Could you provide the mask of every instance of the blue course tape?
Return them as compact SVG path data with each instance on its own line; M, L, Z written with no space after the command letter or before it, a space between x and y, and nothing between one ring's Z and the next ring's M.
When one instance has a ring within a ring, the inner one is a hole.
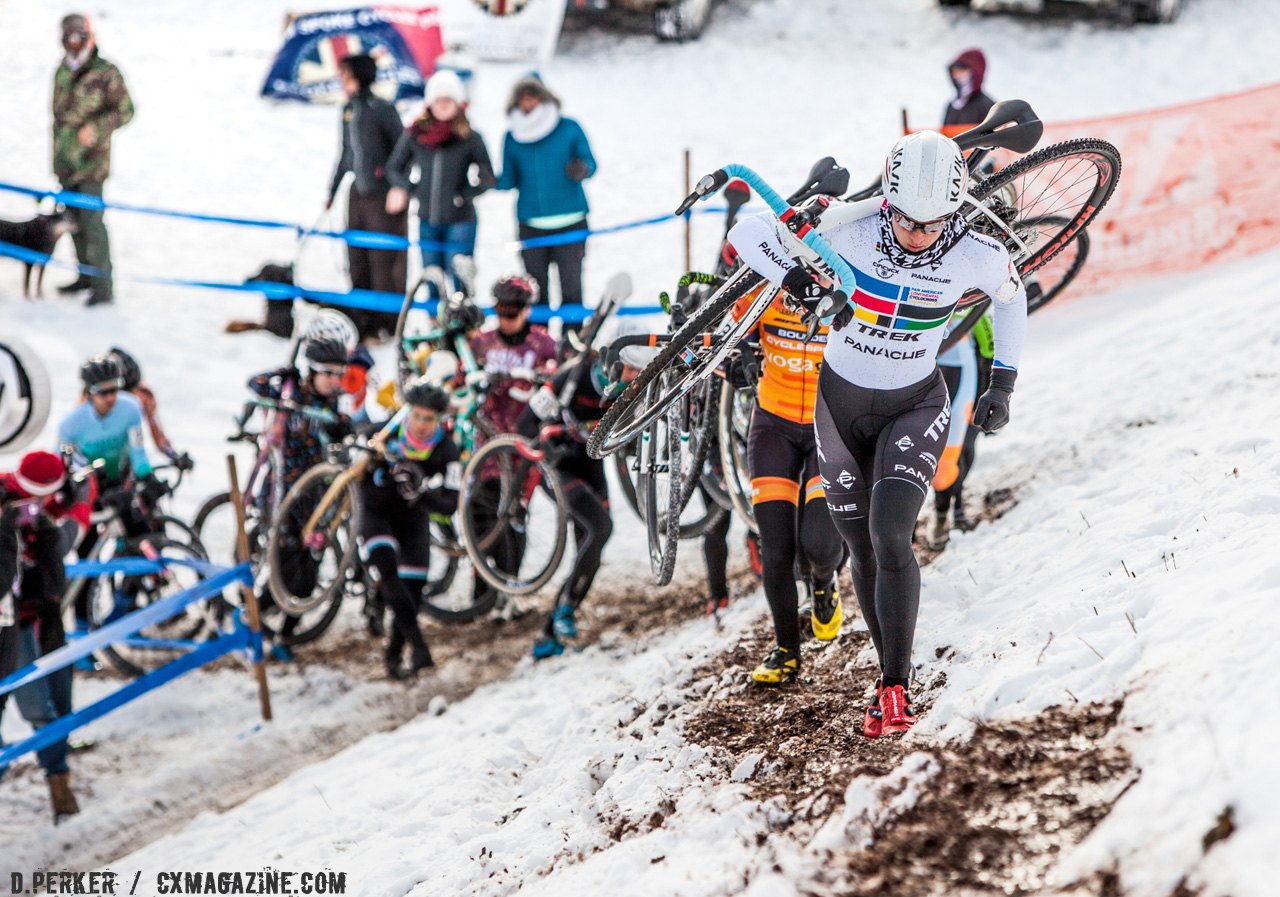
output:
M317 236L344 241L352 245L381 250L398 250L416 246L425 251L445 251L467 247L461 244L427 241L414 242L400 236L359 230L332 231L303 227L295 223L264 219L211 215L105 201L99 197L70 191L50 191L0 181L0 191L16 192L41 199L52 198L67 206L95 209L111 208L132 212L229 225L293 230L300 236ZM290 301L298 298L332 305L393 314L399 313L403 300L399 294L366 290L352 290L344 292L313 290L295 285L261 282L234 283L150 276L126 278L132 282L258 294L274 301ZM674 215L665 214L593 230L581 230L535 238L514 244L518 249L582 242L591 237L651 226L675 219ZM91 266L61 262L48 255L0 241L0 255L14 258L29 264L65 268L89 277L100 277L105 273ZM566 305L553 312L542 306L534 308L532 320L540 324L556 317L567 323L580 323L591 315L591 309L578 305ZM656 305L620 309L618 314L652 314L661 311ZM703 206L686 212L683 218L693 214L721 214L725 209ZM435 312L433 304L425 306Z
M466 248L463 244L424 241L414 242L396 235L358 230L333 231L308 228L294 222L187 212L169 209L106 201L99 197L65 190L48 191L0 181L0 191L16 192L40 199L51 198L64 205L95 210L109 209L211 223L219 223L237 226L292 230L299 236L315 236L343 240L352 245L375 249L396 250L416 246L435 251ZM541 237L519 243L523 249L583 241L588 237L624 231L662 223L678 217L670 213L599 229L578 231ZM720 207L700 207L684 214L721 214L726 210Z
M398 314L404 299L399 294L380 291L354 290L343 292L312 290L294 285L260 281L230 283L158 277L137 277L126 279L134 282L235 292L261 294L271 301L291 301L297 298L333 305ZM0 242L0 256L7 256L32 263L79 271L90 277L100 273L93 266L75 265L54 260L50 256ZM535 306L531 319L536 323L545 323L553 317L569 323L578 323L590 316L592 309L581 305L563 305L553 313L547 306ZM616 313L622 315L651 314L661 312L661 307L656 306L630 306L618 309ZM417 302L414 306L434 314L438 303L435 299L428 302ZM486 315L493 316L492 307L483 307Z

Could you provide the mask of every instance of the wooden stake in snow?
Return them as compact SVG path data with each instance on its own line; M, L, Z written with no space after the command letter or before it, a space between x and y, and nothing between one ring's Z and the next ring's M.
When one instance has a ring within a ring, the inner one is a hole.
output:
M687 213L684 217L684 271L692 271L691 248L691 222L692 216ZM692 192L691 179L691 152L687 147L684 151L684 195L688 196Z
M230 484L230 495L235 514L237 526L236 537L236 558L238 563L243 563L249 559L250 553L246 529L243 496L239 487L237 470L234 457L228 454L227 459ZM261 712L264 720L270 722L273 718L265 667L265 660L261 657L254 662L254 672L258 685ZM250 586L241 585L242 599L247 612L249 629L254 633L260 636L261 631L260 612L256 594Z

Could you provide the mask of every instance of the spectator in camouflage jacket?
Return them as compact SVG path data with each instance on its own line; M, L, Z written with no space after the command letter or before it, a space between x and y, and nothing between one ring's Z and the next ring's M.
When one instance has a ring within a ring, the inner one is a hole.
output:
M71 14L63 18L61 25L65 56L55 72L52 105L53 171L64 190L101 198L109 170L112 133L133 119L134 105L118 68L100 56L87 15ZM73 239L79 264L97 269L91 274L81 273L76 281L58 289L65 294L91 290L87 305L107 304L113 300L112 269L109 240L102 210L72 207L68 211L77 228Z

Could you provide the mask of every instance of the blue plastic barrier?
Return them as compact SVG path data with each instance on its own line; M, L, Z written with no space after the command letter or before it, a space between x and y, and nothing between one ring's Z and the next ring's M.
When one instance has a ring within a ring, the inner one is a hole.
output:
M248 562L231 568L174 558L155 561L138 558L103 563L84 563L68 565L68 576L93 576L116 572L135 575L161 571L169 563L181 563L215 573L195 586L127 615L44 656L0 681L1 696L63 668L109 644L121 642L142 629L169 619L191 604L211 598L235 583L251 585L253 580ZM70 733L146 693L235 650L249 649L255 662L262 659L261 635L250 631L237 614L234 629L229 633L192 647L188 653L108 694L94 703L39 729L27 739L0 749L0 770L27 753L38 750L66 737ZM188 645L162 643L168 647Z
M315 236L341 240L349 244L373 249L394 250L416 247L435 251L459 248L457 244L411 240L394 235L358 230L331 231L305 227L296 223L266 219L213 215L105 201L100 197L68 191L48 191L0 181L0 190L28 195L39 200L48 198L68 206L95 209L111 209L201 222L294 231L298 237ZM274 301L290 301L296 298L332 305L395 314L399 312L404 297L397 294L378 291L354 290L343 292L312 290L295 285L263 282L235 283L146 276L126 278L134 282L183 287L261 294ZM664 214L597 229L585 229L512 243L516 249L584 242L587 238L652 226L697 214L723 214L724 208L700 206L679 216ZM50 256L11 244L0 242L0 256L8 256L33 265L51 265L91 277L102 274L96 268L53 260ZM590 317L591 309L578 305L567 305L553 311L544 306L535 307L532 320L542 324L556 317L566 323L580 323ZM658 305L621 309L622 314L655 314L663 311ZM418 306L434 311L434 302Z

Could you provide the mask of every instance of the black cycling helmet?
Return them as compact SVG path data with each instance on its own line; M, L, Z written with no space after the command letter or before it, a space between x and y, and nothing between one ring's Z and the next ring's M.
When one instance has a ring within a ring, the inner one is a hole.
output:
M448 408L450 397L448 392L425 377L420 376L406 383L403 392L406 403L415 407L430 409L442 414Z
M126 350L118 347L112 347L108 354L116 359L119 366L124 390L133 390L140 385L142 377L139 364Z
M348 358L348 350L344 340L331 336L323 336L307 340L303 355L307 361L317 364L323 364L346 365Z
M80 377L86 390L92 393L104 387L120 387L123 383L122 371L118 360L110 355L99 354L89 358L80 366Z
M509 275L502 278L495 283L492 291L495 305L505 305L526 307L536 303L538 295L538 286L534 279L526 275Z

